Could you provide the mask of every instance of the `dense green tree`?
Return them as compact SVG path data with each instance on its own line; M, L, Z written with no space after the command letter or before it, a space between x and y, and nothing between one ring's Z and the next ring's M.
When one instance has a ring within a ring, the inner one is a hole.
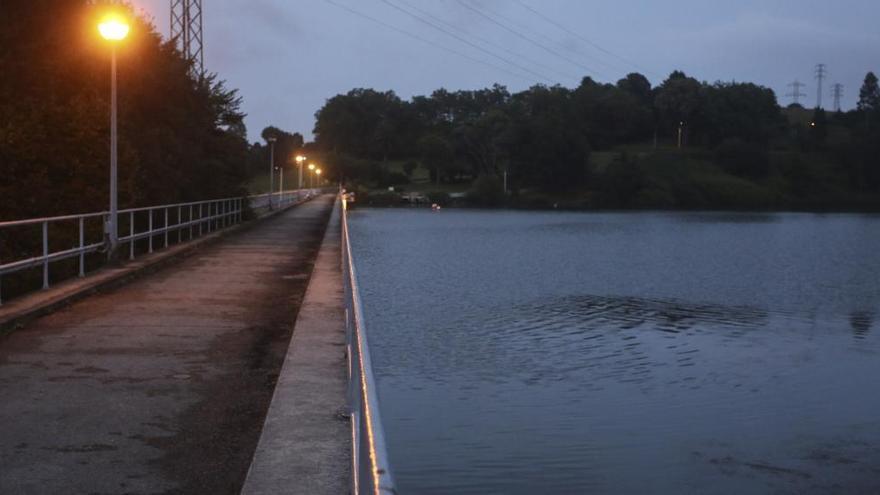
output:
M624 92L629 94L636 98L639 103L644 106L649 106L653 103L654 94L652 86L650 82L644 75L637 73L631 73L617 82L617 88Z
M774 92L770 89L748 83L718 83L704 88L704 112L705 123L702 132L712 147L727 139L738 138L749 143L766 144L784 128L784 122Z
M869 72L866 76L863 84L860 90L859 99L857 106L858 110L866 112L870 112L880 110L880 85L878 85L878 78L873 72Z
M657 89L641 74L631 74L611 85L585 77L576 88L538 85L511 95L503 86L463 91L440 90L404 101L392 94L360 89L335 97L318 113L317 148L336 155L348 174L373 186L396 185L407 177L395 170L416 159L430 171L432 182L475 182L470 199L481 204L497 203L501 175L507 171L511 196L502 201L542 201L542 195L579 197L579 203L605 207L760 208L782 203L797 208L880 204L875 192L880 190L880 167L878 163L880 136L864 123L864 112L847 112L830 118L822 112L813 113L800 107L780 108L773 90L750 83L703 83L676 70ZM645 146L654 136L673 140L683 122L688 150L672 153L659 149L650 152ZM849 188L859 194L847 195Z
M673 135L681 124L686 129L699 129L701 113L705 105L703 87L700 82L693 78L687 76L682 72L676 71L658 88L656 97L654 101L658 114L661 132L665 135Z
M0 8L0 160L0 199L0 219L8 219L106 209L108 194L109 129L109 48L94 30L99 13L107 3L82 0L4 0ZM229 196L243 193L247 149L239 96L214 77L194 78L189 73L190 66L170 42L164 42L149 22L130 13L134 27L128 39L119 46L119 173L120 203L122 207Z
M581 186L587 174L589 151L590 147L585 135L578 126L572 125L576 120L572 103L573 96L570 90L556 86L552 87L535 86L528 91L514 95L512 110L514 116L512 127L513 131L510 152L514 182L527 187L539 186L544 189L563 190Z
M499 175L507 166L511 124L509 115L501 109L491 109L474 121L461 124L453 130L453 141L456 153L470 166L471 173L475 177L486 175Z
M297 154L301 153L304 145L304 137L299 133L290 133L273 126L268 126L261 133L262 139L268 143L268 138L274 138L274 167L278 168L282 167L287 170L296 167L295 158ZM252 149L252 153L257 153L260 155L255 164L256 169L251 173L258 174L267 173L269 148L269 144Z
M380 92L370 89L355 89L344 95L338 95L330 99L316 114L316 123L314 131L317 143L323 148L381 160L401 156L407 148L407 137L409 133L405 125L407 110L405 103L392 91Z
M819 149L824 146L828 135L828 122L827 113L824 109L817 107L814 111L812 120L810 124L809 134L810 144L814 149Z
M437 133L432 133L424 136L419 140L418 145L419 154L421 161L428 169L431 175L431 180L439 184L444 175L448 180L454 159L454 154L452 146L447 139Z

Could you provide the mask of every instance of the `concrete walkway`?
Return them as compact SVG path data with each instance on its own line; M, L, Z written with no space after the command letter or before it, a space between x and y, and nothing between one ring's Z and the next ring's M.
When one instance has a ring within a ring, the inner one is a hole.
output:
M293 337L275 392L252 465L242 495L335 495L348 493L350 485L351 441L350 422L338 416L346 404L347 388L341 258L340 216L337 205L326 233L296 324Z
M0 339L0 494L84 493L140 493L233 494L241 490L288 345L292 327L334 199L329 194L236 234L172 266L113 291L89 297L65 309L33 321L24 328Z

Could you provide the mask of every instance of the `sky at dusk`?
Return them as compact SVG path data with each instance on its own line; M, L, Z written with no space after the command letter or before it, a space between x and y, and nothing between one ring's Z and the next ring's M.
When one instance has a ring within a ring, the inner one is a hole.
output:
M815 64L827 63L829 74L824 93L825 108L831 108L831 83L844 84L843 108L854 107L866 71L880 72L880 31L876 27L880 6L878 0L666 0L332 0L203 0L207 68L242 92L250 140L258 139L261 129L270 124L311 137L315 113L329 97L360 87L394 91L404 99L438 89L477 89L499 83L516 92L538 83L574 87L587 75L601 82L613 82L632 71L644 73L656 86L675 68L704 81L751 81L774 89L783 104L789 103L787 85L796 79L806 84L804 103L811 107L816 101ZM133 0L152 18L161 34L168 35L169 0Z

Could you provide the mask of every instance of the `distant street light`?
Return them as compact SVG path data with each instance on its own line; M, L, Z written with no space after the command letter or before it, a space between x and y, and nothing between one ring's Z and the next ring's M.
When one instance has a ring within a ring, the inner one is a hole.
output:
M302 189L303 177L303 169L304 163L307 159L307 157L302 155L296 155L295 159L298 165L298 189Z
M115 259L118 246L118 149L117 122L117 58L116 49L117 43L125 39L129 33L130 26L124 17L116 13L109 13L98 23L98 31L103 38L111 43L111 120L110 181L110 208L109 219L104 228L109 241L108 259Z
M269 178L270 182L269 193L269 210L273 209L274 181L274 146L276 141L276 137L271 136L266 138L267 144L268 142L270 148L269 165Z
M679 124L678 131L678 149L682 149L682 142L683 130L684 122L680 122Z
M317 176L317 186L320 187L321 183L320 181L320 177L322 173L322 170L319 168L315 170L315 172Z
M310 164L309 163L308 168L310 171L309 180L310 184L310 188L314 186L313 174L316 167L314 164Z

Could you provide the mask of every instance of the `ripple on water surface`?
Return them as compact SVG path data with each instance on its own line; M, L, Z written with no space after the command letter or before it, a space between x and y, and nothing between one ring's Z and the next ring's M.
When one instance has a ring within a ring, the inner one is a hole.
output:
M880 345L876 323L880 263L876 256L857 258L861 251L880 252L880 224L875 217L762 215L670 214L603 215L460 212L438 215L415 212L365 210L352 215L352 229L392 460L402 493L880 493ZM741 259L763 253L763 262ZM731 243L740 245L736 252L722 247ZM794 261L783 253L799 249Z

